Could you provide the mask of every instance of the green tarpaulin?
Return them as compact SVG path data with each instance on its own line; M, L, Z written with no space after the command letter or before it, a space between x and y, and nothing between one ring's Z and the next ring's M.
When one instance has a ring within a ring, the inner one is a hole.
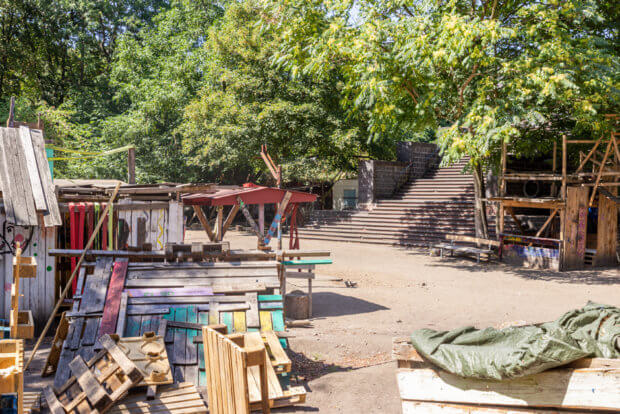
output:
M464 377L501 380L529 375L567 364L584 357L620 358L620 308L591 302L581 309L571 311L554 321L541 324L506 328L501 330L490 328L480 330L470 327L449 331L440 332L428 329L416 330L411 337L413 346L427 360L447 371Z

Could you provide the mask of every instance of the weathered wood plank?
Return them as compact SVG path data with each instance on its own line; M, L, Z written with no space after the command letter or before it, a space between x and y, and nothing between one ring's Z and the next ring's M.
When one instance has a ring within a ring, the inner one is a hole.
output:
M38 166L33 145L31 140L29 128L22 126L19 129L19 138L22 150L25 158L28 177L31 186L35 209L40 212L48 213L48 208L46 198L44 193Z
M430 401L453 403L500 405L538 407L550 407L584 409L620 410L620 395L618 391L620 384L620 369L553 369L535 375L504 381L489 381L463 378L443 371L424 368L420 369L398 369L397 376L401 399L406 400Z

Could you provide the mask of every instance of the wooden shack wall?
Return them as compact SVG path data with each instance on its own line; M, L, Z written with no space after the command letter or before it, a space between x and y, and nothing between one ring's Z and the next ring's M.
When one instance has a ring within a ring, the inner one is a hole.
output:
M129 226L129 230L128 245L139 247L139 240L143 239L145 243L151 243L153 250L163 250L166 243L182 243L184 234L183 208L182 204L176 201L170 201L168 209L161 208L155 209L149 209L150 202L144 202L145 207L144 210L120 210L117 217L126 221ZM141 227L140 220L144 223L145 234L140 236ZM120 203L131 203L136 204L136 201L125 200Z
M55 302L55 272L56 268L55 258L47 255L48 249L56 248L56 227L34 227L30 228L15 226L6 222L5 215L0 213L0 230L4 239L0 243L10 243L17 241L22 242L31 239L21 254L35 257L37 262L37 278L20 279L20 292L22 296L19 303L20 310L31 310L35 321L35 325L42 326L53 309ZM13 254L8 253L0 255L0 279L3 289L3 293L0 297L0 318L9 319L11 286L13 281ZM6 244L0 250L7 250ZM28 236L32 230L32 237Z

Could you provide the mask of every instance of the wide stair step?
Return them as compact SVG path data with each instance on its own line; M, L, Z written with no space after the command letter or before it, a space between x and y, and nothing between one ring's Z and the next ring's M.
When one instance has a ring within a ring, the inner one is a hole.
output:
M441 168L435 165L420 178L412 178L391 198L379 199L371 211L334 212L331 216L327 213L317 213L305 227L299 229L300 237L307 239L395 245L424 246L441 241L449 234L474 235L474 194L473 179L471 175L461 173L468 160L463 160L456 165Z

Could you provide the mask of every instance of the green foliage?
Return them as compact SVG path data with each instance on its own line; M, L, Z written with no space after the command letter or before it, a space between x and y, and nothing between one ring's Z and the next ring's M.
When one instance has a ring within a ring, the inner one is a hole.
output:
M301 0L275 1L265 0L266 13L265 24L281 28L284 42L273 60L278 65L290 68L292 73L324 76L329 71L338 69L345 79L346 103L351 110L368 112L371 129L376 136L391 130L421 130L449 125L439 129L439 141L448 162L468 154L476 165L495 160L501 139L517 142L521 153L534 152L545 146L545 140L556 139L558 131L579 135L598 134L607 127L603 115L619 110L619 70L617 12L610 3L579 0L534 2L530 1L403 1L349 0L319 1Z
M208 176L223 182L240 182L267 172L263 160L258 156L262 144L266 144L276 163L283 164L284 180L307 180L312 181L328 179L331 171L356 169L355 155L367 150L364 123L356 119L347 119L340 105L340 81L335 72L318 81L301 78L292 80L288 71L271 67L270 60L281 41L276 30L261 31L256 24L256 17L261 11L250 1L229 6L222 20L209 30L205 48L208 57L204 69L205 77L198 95L186 108L186 121L181 128L184 134L184 148L190 165L200 169L199 176Z

